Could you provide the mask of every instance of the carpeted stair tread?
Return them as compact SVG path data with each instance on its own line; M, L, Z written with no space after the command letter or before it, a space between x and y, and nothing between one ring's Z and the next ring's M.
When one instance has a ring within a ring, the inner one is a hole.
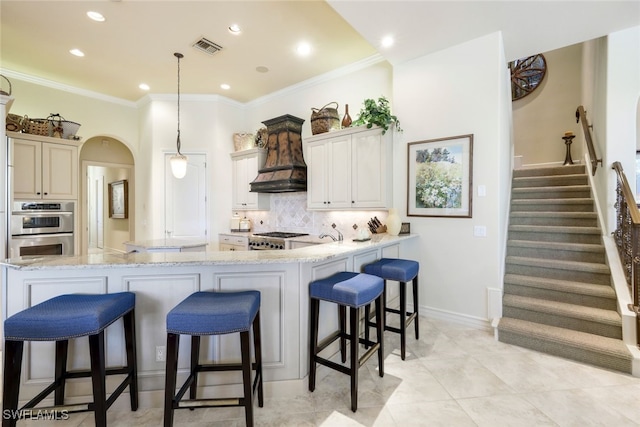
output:
M553 301L520 296L516 295L505 294L503 298L503 304L506 306L514 307L540 313L544 313L594 322L614 326L621 326L621 316L615 311L582 306Z
M612 363L601 362L598 365L620 370L626 372L630 372L633 357L625 344L620 340L572 330L505 317L499 320L498 328L499 334L503 331L510 332L523 336L530 340L537 340L555 343L567 347L574 349L573 355L577 355L580 352L586 350L602 355L604 357L619 359L619 362L614 367ZM534 345L526 347L536 349ZM541 347L539 351L545 351ZM585 358L576 358L582 360Z
M557 198L541 199L513 199L511 203L517 205L548 205L561 203L569 205L590 204L594 203L594 199L590 197L585 198L569 198L561 199L563 198L555 199Z
M616 299L615 290L610 286L604 286L600 284L594 284L557 279L544 278L513 274L505 274L504 283L537 288L554 290L560 292L570 292L578 294L593 296L610 299Z
M590 191L589 185L571 185L569 186L552 186L530 187L522 187L512 188L512 194L525 193L537 193L560 192L588 191Z
M581 252L601 253L605 252L604 246L599 244L571 243L540 241L518 240L508 240L508 246L540 249L548 249Z
M599 227L587 227L555 226L533 225L509 225L509 231L532 232L562 234L560 233L571 234L581 234L600 235L601 231Z
M582 185L586 185L588 182L588 178L583 174L572 174L568 175L545 175L533 176L513 177L513 188L538 187L561 186Z
M597 214L594 212L583 212L565 211L561 212L543 211L516 211L510 213L511 217L530 217L553 218L562 217L567 218L590 219L597 219Z
M506 264L531 266L538 267L544 267L550 269L578 271L600 274L610 274L610 268L605 264L574 261L555 260L539 258L520 257L512 256L506 256Z
M585 174L586 170L584 165L568 165L564 166L560 166L540 167L533 168L515 169L513 172L513 176L514 178L538 176L564 175L569 174Z

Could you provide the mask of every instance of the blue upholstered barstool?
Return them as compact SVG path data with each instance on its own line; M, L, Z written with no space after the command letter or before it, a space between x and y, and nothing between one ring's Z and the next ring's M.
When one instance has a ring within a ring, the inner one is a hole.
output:
M197 292L189 296L170 311L167 315L167 353L164 416L164 427L172 426L174 410L185 408L244 406L247 427L253 425L253 399L257 389L259 407L263 407L262 367L260 325L260 291L242 291L240 292ZM242 370L244 393L242 397L207 399L196 399L198 373L203 372L238 371ZM229 334L240 332L241 354L241 363L200 364L199 359L200 336ZM178 364L179 335L191 335L191 357L190 374L176 395L176 381ZM249 331L253 325L253 341L255 363L251 363ZM188 388L190 392L189 400L181 399ZM255 370L255 378L252 383L252 370Z
M385 291L383 294L384 312L384 329L390 331L400 334L401 340L401 359L405 361L406 349L406 333L407 327L412 321L414 322L416 339L419 339L418 299L418 279L419 263L412 260L387 258L383 258L373 263L369 264L364 267L364 272L384 279ZM400 285L400 301L398 309L393 309L388 307L386 301L386 288L387 280L399 281ZM407 312L406 303L407 283L412 280L413 296L413 312ZM386 318L386 313L400 314L400 327L398 328L387 325ZM366 309L366 319L370 319L368 306ZM365 337L368 337L369 323L366 328Z
M109 294L72 294L58 296L22 311L6 319L4 323L5 347L3 409L10 412L3 412L2 427L15 426L18 418L14 414L31 415L39 412L26 410L34 407L54 391L54 407L37 408L41 410L77 412L94 411L96 426L103 427L107 425L107 410L124 390L129 387L131 410L135 411L138 407L138 398L135 326L135 294L130 292ZM24 341L55 341L56 345L54 382L17 411ZM119 318L123 318L127 361L127 367L107 368L105 360L104 330ZM89 336L91 370L67 371L68 339ZM93 402L69 405L64 406L65 379L91 377L93 386ZM106 375L127 375L109 398L106 397Z
M324 279L314 281L310 283L310 364L309 389L312 393L315 389L316 375L316 363L321 364L350 376L351 382L351 408L354 413L357 409L358 379L359 368L371 357L374 352L378 351L379 376L384 377L382 307L381 297L384 287L382 279L368 274L345 272L341 272ZM319 311L320 301L332 302L338 305L339 313L339 329L324 339L322 343L318 344ZM368 305L375 301L377 328L377 342L373 342L360 338L360 308ZM319 356L319 353L338 339L340 339L340 348L343 365L346 361L346 342L348 338L350 345L350 362L348 367ZM346 307L350 307L350 335L346 331ZM371 347L359 358L359 346L360 342Z

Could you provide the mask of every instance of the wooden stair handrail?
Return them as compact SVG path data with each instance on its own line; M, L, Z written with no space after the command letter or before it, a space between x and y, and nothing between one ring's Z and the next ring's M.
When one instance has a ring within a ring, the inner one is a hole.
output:
M627 202L628 207L630 216L632 221L634 225L640 225L640 210L637 205L635 201L635 197L632 192L627 179L620 162L617 161L613 163L612 167L615 171L618 179L621 184L621 190L624 198Z
M591 168L592 176L595 175L598 163L602 166L603 165L602 160L597 158L591 132L592 125L589 125L584 108L581 104L577 109L575 114L577 123L582 121L582 126L584 135L588 150L591 163Z

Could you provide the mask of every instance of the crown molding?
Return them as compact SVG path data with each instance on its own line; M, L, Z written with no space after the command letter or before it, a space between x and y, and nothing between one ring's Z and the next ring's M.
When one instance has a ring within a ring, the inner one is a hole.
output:
M0 72L4 75L9 77L58 90L71 93L112 103L134 108L136 107L136 103L134 102L92 91L81 89L73 86L62 84L57 82L42 78L7 69L0 68Z

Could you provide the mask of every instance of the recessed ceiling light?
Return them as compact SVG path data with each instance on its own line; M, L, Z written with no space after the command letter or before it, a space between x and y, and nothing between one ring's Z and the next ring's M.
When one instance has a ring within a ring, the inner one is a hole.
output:
M145 83L141 83L139 86L140 89L145 91L149 91L150 89L149 85Z
M239 25L237 24L233 24L228 27L229 32L235 35L237 35L241 33L241 29Z
M388 48L389 47L393 46L394 42L394 40L393 36L388 35L388 36L383 37L381 41L382 47Z
M228 84L221 84L220 87L224 90L228 90L232 87Z
M82 51L76 48L69 50L69 52L73 55L79 57L84 57L85 55Z
M95 11L88 11L87 14L88 17L93 20L97 22L103 22L106 20L104 16L100 13Z
M300 42L296 48L296 52L301 56L309 56L311 52L312 49L310 44L306 42Z
M266 73L270 70L265 66L258 66L257 68L256 66L256 71L260 73Z

